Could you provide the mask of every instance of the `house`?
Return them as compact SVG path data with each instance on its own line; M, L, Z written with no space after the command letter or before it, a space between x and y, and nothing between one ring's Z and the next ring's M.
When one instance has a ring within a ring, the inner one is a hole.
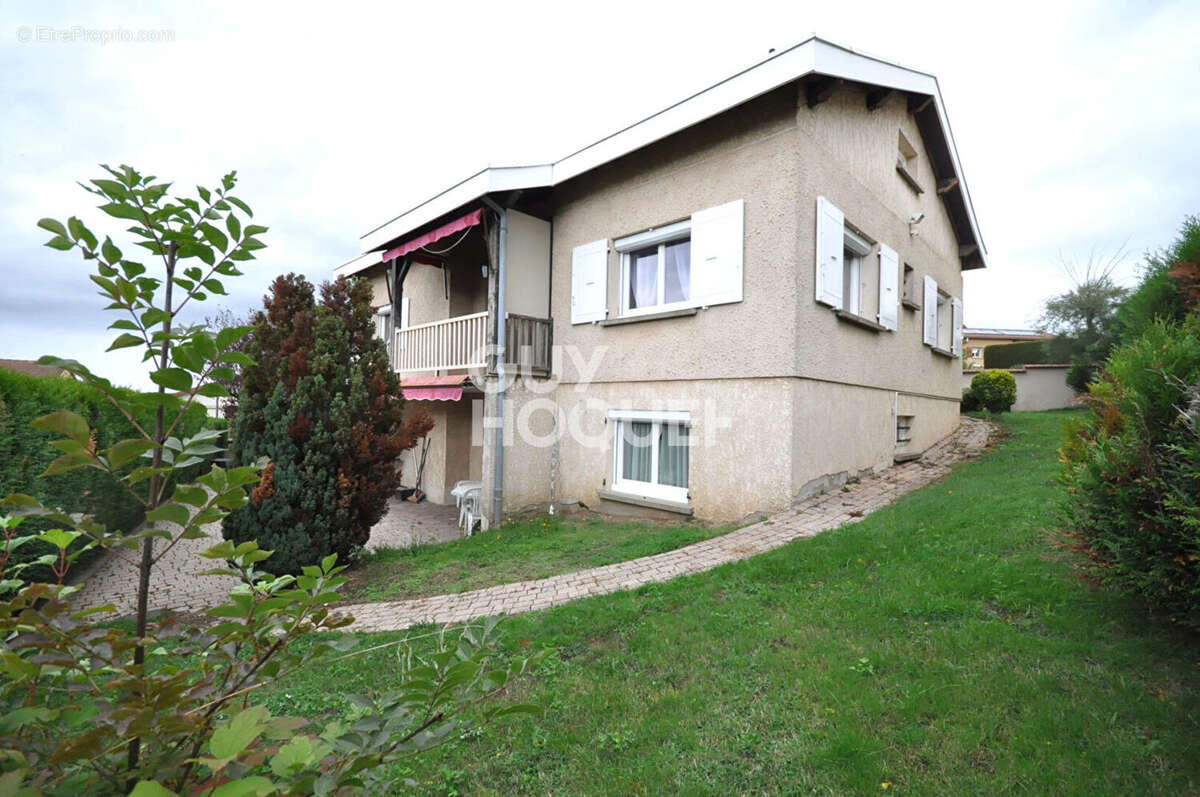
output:
M1039 330L994 328L977 328L963 327L963 345L966 352L964 364L967 369L979 369L984 367L984 349L993 345L1002 345L1021 342L1040 341L1054 338L1051 334Z
M52 366L39 365L35 360L7 359L0 358L0 368L41 378L54 377L70 377L70 371Z
M935 78L813 37L557 161L534 166L484 169L362 236L362 255L338 267L337 274L367 276L373 283L379 334L387 340L409 405L432 411L436 421L424 467L424 487L431 501L447 502L457 480L481 481L483 513L492 523L512 512L581 503L600 512L727 521L774 509L920 452L955 429L959 417L963 270L985 267L986 254Z

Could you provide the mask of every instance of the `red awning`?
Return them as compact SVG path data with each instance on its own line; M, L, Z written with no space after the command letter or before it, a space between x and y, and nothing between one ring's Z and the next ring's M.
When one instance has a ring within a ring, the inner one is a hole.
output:
M482 207L418 237L405 242L385 252L383 256L384 261L390 260L421 248L462 230L482 223Z
M406 377L401 379L402 393L405 399L414 400L431 400L456 401L461 399L464 386L470 378L464 375L441 375L442 376Z

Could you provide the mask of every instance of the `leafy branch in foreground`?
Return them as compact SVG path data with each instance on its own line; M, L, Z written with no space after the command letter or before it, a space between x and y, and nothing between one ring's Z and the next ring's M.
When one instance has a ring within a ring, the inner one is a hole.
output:
M233 194L236 174L225 175L217 189L196 188L196 197L168 196L171 185L122 165L84 188L103 199L101 211L133 224L126 230L152 257L153 270L126 256L109 235L102 241L77 218L40 220L54 250L78 250L95 271L89 276L118 318L109 326L118 332L109 349L140 348L157 391L129 394L74 360L41 357L99 391L128 420L130 437L100 448L86 418L65 409L34 420L34 427L59 436L50 444L61 453L46 469L48 477L88 467L103 472L145 507L145 524L137 529L109 529L90 516L45 506L31 495L15 493L0 501L0 584L7 596L0 604L0 793L261 794L376 790L381 765L456 737L472 724L537 710L523 705L464 713L474 703L494 695L525 670L528 659L493 668L494 622L444 635L432 653L410 653L398 662L400 688L387 695L358 701L369 712L348 729L335 725L307 734L302 720L271 716L251 698L270 681L354 645L354 639L318 633L310 645L292 644L313 632L345 628L353 619L331 610L344 579L333 555L292 575L275 576L259 568L272 554L252 540L219 543L201 554L216 564L207 575L237 579L228 601L187 622L175 613L151 619L148 600L155 565L182 540L208 537L207 530L249 502L248 489L261 484L265 460L226 470L213 464L195 483L180 483L183 469L205 464L223 450L218 430L180 436L181 422L196 397L227 395L221 383L254 361L237 346L250 327L211 329L177 322L186 305L226 291L219 278L239 276L237 263L252 260L267 228L247 223L252 210ZM115 606L73 606L79 586L68 583L71 567L81 553L98 546L138 568L133 629L112 622ZM48 566L55 583L29 581L22 576L33 563ZM33 516L53 526L41 533L21 535L20 525ZM32 560L14 561L14 550L38 545L47 552Z

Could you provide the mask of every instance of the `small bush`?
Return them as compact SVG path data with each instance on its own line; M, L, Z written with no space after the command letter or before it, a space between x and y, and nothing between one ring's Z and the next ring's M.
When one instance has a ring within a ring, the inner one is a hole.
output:
M1101 378L1093 385L1090 401L1092 413L1070 425L1062 452L1064 480L1068 488L1067 518L1107 581L1133 592L1190 626L1200 630L1200 321L1194 316L1185 323L1153 322L1138 340L1114 351Z
M970 388L964 388L961 401L960 412L978 412L981 408L979 402L972 392Z
M993 413L999 413L1009 411L1017 399L1017 387L1015 378L1009 371L997 369L988 369L976 375L971 381L970 393L979 407Z

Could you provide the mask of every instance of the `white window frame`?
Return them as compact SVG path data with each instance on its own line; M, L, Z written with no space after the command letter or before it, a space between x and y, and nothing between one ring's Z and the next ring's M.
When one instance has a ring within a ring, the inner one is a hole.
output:
M873 243L846 225L843 232L843 249L844 253L843 274L843 310L858 316L862 316L862 272L864 259L870 256L875 247Z
M897 445L903 445L912 441L912 427L916 417L912 415L896 415L896 441Z
M658 479L658 438L664 425L684 426L689 428L688 440L691 447L691 413L686 411L664 411L610 410L608 414L610 424L613 428L612 491L635 497L651 498L684 505L689 503L689 488L623 478L623 463L622 450L624 425L633 422L645 422L651 424L651 463L651 478ZM689 484L692 463L689 449L688 464L688 480Z
M375 336L386 342L388 341L388 323L391 313L391 307L385 305L375 310L374 314L375 332Z
M952 296L939 289L937 296L936 316L937 320L937 337L935 347L944 351L951 351L953 344L953 321L951 309L952 301ZM945 335L945 345L943 345L943 335Z
M665 303L665 270L666 264L665 245L691 239L691 218L682 221L615 240L614 248L620 255L620 316L634 316L666 312L695 306L693 299L693 274L692 263L689 254L689 297L679 302ZM629 278L631 255L636 252L656 245L658 249L657 260L658 273L657 284L657 303L646 307L631 308L629 301Z

